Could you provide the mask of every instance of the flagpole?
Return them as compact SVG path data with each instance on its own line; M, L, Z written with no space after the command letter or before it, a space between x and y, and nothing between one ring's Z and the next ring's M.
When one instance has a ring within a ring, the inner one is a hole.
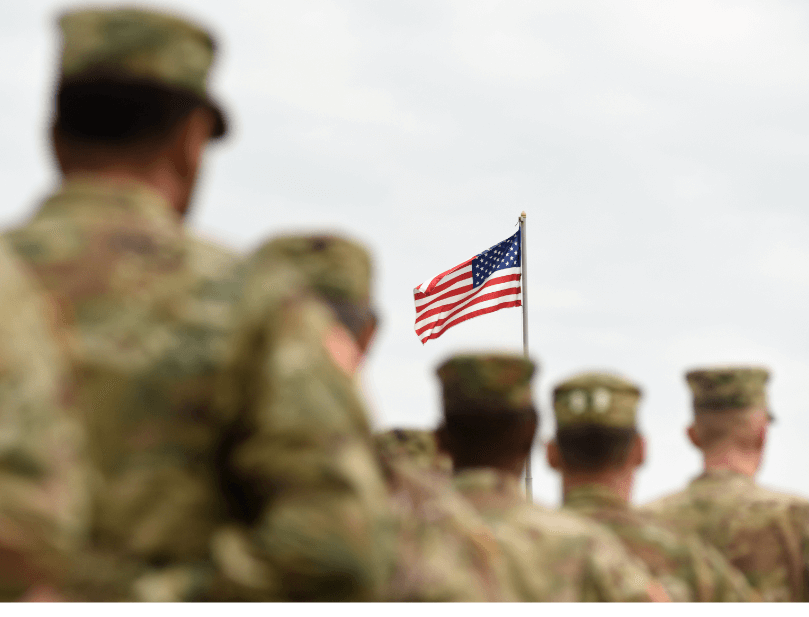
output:
M522 302L522 323L524 355L527 359L529 354L528 339L527 287L527 273L526 212L523 210L519 218L521 245L521 280ZM530 450L525 463L525 474L526 496L528 503L533 501L531 462L531 452Z

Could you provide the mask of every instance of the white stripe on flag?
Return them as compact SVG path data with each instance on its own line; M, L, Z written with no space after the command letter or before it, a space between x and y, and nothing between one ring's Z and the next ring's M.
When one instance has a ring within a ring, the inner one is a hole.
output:
M516 288L519 293L520 286L520 280L513 280L480 287L471 292L439 302L429 308L431 309L449 305L450 308L423 318L417 318L415 325L417 329L428 323L440 321L469 303L474 301L477 296L499 291L510 288Z
M514 294L505 297L501 297L473 304L454 316L445 323L423 333L418 337L423 341L431 335L440 333L444 330L448 329L460 321L468 314L484 308L494 307L507 301L517 300L520 296L519 291Z

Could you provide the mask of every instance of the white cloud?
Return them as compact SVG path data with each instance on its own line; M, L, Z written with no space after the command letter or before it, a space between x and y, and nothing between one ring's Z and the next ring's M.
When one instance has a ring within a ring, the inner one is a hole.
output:
M420 123L414 114L400 108L393 96L383 88L361 83L359 69L363 62L363 40L353 30L346 11L339 3L331 0L316 0L302 5L280 2L243 4L249 7L248 17L241 24L246 28L255 29L251 41L254 46L250 53L261 60L233 67L227 81L229 85L251 94L281 101L291 107L320 117L345 120L357 123L391 125L407 132L417 131Z
M541 3L520 1L506 3L487 0L468 1L458 0L451 3L454 8L452 38L452 49L477 77L498 78L515 82L528 82L564 72L568 66L564 55L536 33L531 27L533 20L548 12L548 8Z
M758 265L758 271L768 277L793 285L809 289L809 248L804 244L794 244L787 241L770 247Z
M672 340L664 351L666 357L673 365L684 366L736 364L767 364L779 355L779 351L769 346L762 344L753 338L729 327L705 330L697 328Z
M694 77L708 77L724 82L794 86L797 74L804 85L809 81L809 41L804 26L807 16L805 6L794 3L776 3L766 0L750 0L742 2L727 0L679 0L675 2L648 2L644 0L632 0L628 2L610 3L610 9L599 11L615 26L610 33L618 36L614 41L634 50L640 61L660 64L664 67Z
M569 288L556 288L543 285L535 285L531 282L528 292L530 307L543 310L575 310L584 307L586 303L585 297L580 290Z

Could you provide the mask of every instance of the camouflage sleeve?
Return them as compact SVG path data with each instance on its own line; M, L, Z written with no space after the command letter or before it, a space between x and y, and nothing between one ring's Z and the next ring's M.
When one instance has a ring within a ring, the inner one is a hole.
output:
M278 272L247 278L241 320L234 348L233 369L227 372L223 387L224 406L234 414L238 434L228 458L233 482L239 486L243 532L220 542L215 552L229 578L239 578L237 572L260 573L239 582L253 597L292 600L352 600L377 599L391 568L394 535L381 474L373 456L366 412L352 376L360 355L350 335L320 302L297 289L292 277Z
M705 602L749 602L757 599L743 574L733 567L716 548L705 543L695 536L685 538L691 558L693 583L695 594L694 601Z
M58 583L58 577L67 565L70 553L83 540L88 520L86 467L81 464L82 434L76 419L69 411L67 370L53 327L54 316L47 311L52 308L7 252L4 244L0 247L0 427L0 597L10 599L35 582Z
M794 527L798 532L799 540L802 577L801 583L802 593L798 599L804 602L809 602L809 505L804 502L793 507L791 512L794 523Z
M451 488L448 478L416 466L411 461L385 459L383 463L391 490L391 502L399 533L395 573L384 596L386 601L399 602L471 602L504 601L517 599L510 590L505 563L493 532L469 503Z
M588 554L588 569L583 597L583 601L634 602L668 602L670 598L661 583L653 578L646 566L638 559L628 553L623 544L605 530L594 535Z

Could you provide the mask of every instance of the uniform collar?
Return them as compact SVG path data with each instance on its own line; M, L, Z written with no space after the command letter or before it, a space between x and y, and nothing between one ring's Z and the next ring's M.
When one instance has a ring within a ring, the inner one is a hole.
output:
M60 188L43 203L37 214L45 213L51 214L64 208L71 210L75 208L91 209L99 207L114 208L163 223L171 222L178 226L182 225L181 217L161 194L145 183L134 180L118 180L112 181L88 175L86 176L77 176L64 180Z
M627 508L629 507L627 501L621 497L613 490L603 485L597 484L586 484L569 489L564 497L564 507L576 508L591 507L593 506Z
M502 497L511 499L515 502L525 502L525 496L520 486L519 479L512 474L490 468L473 468L461 471L455 475L453 482L457 490L466 496L472 497L476 494L498 495Z
M706 470L701 474L692 480L693 483L716 480L731 480L745 482L751 484L751 485L755 483L754 478L740 472L728 469L714 469L710 470Z

